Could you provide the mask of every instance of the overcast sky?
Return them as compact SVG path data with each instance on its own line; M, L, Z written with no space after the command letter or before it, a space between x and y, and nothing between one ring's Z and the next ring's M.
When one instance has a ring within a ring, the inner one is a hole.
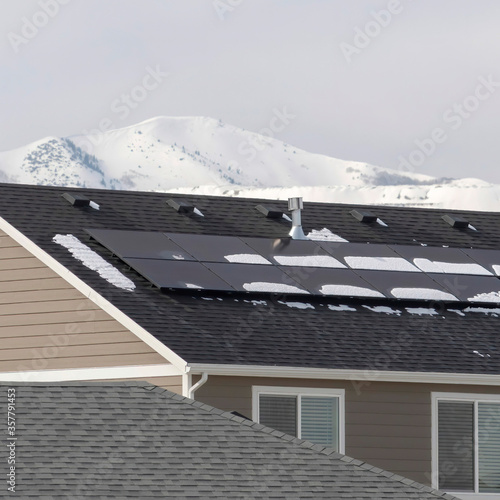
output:
M500 2L496 0L64 0L3 0L0 24L0 151L12 149L49 135L66 136L105 127L119 128L159 115L213 117L255 132L268 128L275 137L312 152L438 176L477 177L500 184ZM273 127L276 112L287 114L286 126Z

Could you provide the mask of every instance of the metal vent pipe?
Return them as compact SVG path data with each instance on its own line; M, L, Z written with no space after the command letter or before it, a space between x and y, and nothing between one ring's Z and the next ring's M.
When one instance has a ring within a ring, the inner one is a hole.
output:
M300 197L288 198L288 208L292 215L292 227L289 233L292 239L303 240L309 239L305 235L302 228L301 217L301 211L303 208L303 199Z

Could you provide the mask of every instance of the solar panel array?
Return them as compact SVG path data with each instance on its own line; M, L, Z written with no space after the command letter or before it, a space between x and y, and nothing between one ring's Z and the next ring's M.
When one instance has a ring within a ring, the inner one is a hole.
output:
M284 294L294 294L455 302L500 303L500 251L417 246L369 244L303 240L237 237L119 230L86 229L90 236L160 289L190 289L235 292L262 292Z

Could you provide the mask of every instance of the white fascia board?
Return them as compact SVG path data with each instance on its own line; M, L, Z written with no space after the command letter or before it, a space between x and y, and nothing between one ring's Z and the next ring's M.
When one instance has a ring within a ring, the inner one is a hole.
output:
M267 366L253 365L236 365L196 364L192 363L189 367L192 374L206 372L210 375L231 376L264 377L314 379L323 379L356 381L359 385L365 382L391 382L414 383L451 384L500 386L500 375L464 374L455 373L421 372L350 370L313 368Z
M186 361L179 356L133 320L122 311L98 293L59 262L4 219L0 217L0 229L13 239L71 285L74 287L108 314L162 356L170 363L178 368L184 373L188 370Z
M70 369L28 371L6 372L0 372L0 382L52 382L75 381L108 380L117 379L131 379L136 380L142 378L176 376L182 376L183 372L171 364L162 364L160 365L141 365L94 368Z

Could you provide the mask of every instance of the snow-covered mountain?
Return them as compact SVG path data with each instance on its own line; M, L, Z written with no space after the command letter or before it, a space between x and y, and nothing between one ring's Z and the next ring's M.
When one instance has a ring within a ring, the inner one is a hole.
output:
M305 200L375 204L407 205L500 211L500 187L477 179L439 179L412 172L400 172L358 162L346 161L304 151L276 139L244 130L210 118L196 117L158 117L124 128L92 135L63 138L49 137L15 150L0 153L0 181L37 184L197 193L287 199L290 195L303 196Z

